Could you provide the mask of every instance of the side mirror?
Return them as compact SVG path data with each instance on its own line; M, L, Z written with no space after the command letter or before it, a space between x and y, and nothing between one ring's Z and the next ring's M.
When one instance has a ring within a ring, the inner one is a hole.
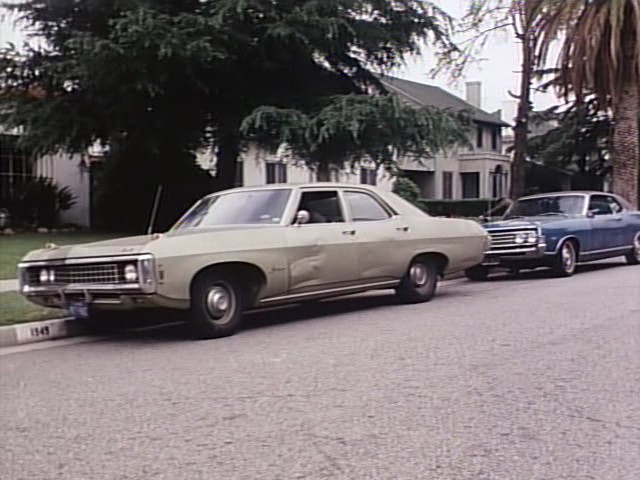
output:
M296 213L295 221L294 219L294 225L301 225L305 224L309 222L311 217L309 212L305 210L301 210Z
M598 215L600 211L596 208L597 209L592 209L588 210L587 215L588 218L593 218L597 215Z

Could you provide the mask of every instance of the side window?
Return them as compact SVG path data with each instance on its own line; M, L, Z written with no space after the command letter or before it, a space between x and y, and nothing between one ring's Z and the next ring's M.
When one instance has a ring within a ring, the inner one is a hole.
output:
M298 207L298 211L303 210L307 210L310 214L310 221L307 223L327 223L344 222L344 216L341 207L337 191L313 191L302 193L300 203Z
M623 209L622 205L613 197L612 196L608 196L607 195L606 200L610 207L612 214L616 214L620 213Z
M360 192L347 191L344 195L353 221L377 221L389 219L391 216L389 212L374 198L370 195Z
M589 206L589 211L598 216L603 215L608 215L613 213L611 206L607 199L609 198L604 195L592 195L590 199Z

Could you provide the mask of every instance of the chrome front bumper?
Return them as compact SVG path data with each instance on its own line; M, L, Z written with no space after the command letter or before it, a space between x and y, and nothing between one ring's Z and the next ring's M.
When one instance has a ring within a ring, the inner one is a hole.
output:
M498 249L486 251L481 265L486 266L498 266L506 264L523 263L534 263L539 260L539 261L543 262L546 257L546 244L542 243L533 246L529 246L518 248L504 249L500 250Z

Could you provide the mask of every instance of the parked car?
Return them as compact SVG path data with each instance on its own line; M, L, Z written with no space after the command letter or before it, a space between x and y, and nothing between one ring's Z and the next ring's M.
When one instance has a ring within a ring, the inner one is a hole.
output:
M320 183L300 185L273 185L233 189L206 196L199 201L165 234L131 237L76 246L57 246L30 252L19 265L20 290L30 301L44 306L68 309L71 314L93 323L108 321L116 310L135 310L147 308L177 309L188 313L188 322L199 337L212 338L233 334L240 324L243 312L251 309L308 301L378 289L394 289L403 302L427 302L434 295L439 277L450 272L462 271L480 262L489 240L488 234L475 221L432 217L396 195L369 186Z
M550 267L559 276L570 276L574 274L577 263L624 256L629 264L640 264L640 212L632 209L625 200L614 194L593 191L583 192L572 191L541 194L523 197L512 203L501 220L483 225L491 237L491 247L486 251L483 262L479 265L466 270L466 276L472 280L485 280L493 268L504 267L517 270Z

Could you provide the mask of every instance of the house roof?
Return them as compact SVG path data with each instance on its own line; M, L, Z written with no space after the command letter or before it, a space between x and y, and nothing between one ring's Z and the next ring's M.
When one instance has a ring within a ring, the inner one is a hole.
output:
M380 79L384 86L394 93L399 94L416 104L423 106L430 106L443 109L461 110L468 109L473 113L472 117L474 121L499 126L508 127L509 125L494 114L489 113L472 105L463 99L452 94L439 87L402 79L386 75L381 75Z

